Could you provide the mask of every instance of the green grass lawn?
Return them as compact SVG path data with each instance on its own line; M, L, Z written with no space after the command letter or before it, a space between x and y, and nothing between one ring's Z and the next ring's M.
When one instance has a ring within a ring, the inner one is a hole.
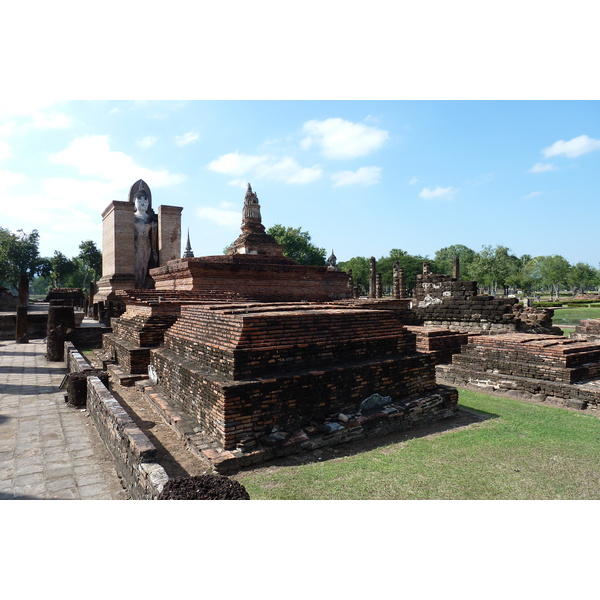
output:
M577 325L581 319L600 319L600 306L596 305L588 307L579 307L555 309L553 320L553 324L558 327L565 325Z
M486 414L487 419L464 428L388 444L361 453L303 465L240 473L235 478L245 486L252 499L336 499L458 499L600 499L600 461L597 456L600 440L600 421L597 417L557 408L460 390L460 406Z

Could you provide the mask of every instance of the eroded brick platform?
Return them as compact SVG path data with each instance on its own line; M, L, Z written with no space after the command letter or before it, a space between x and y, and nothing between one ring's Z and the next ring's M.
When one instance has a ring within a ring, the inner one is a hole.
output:
M549 400L556 403L585 409L589 403L595 407L600 403L597 381L600 376L600 344L537 334L517 334L469 336L469 341L460 354L453 355L450 365L438 365L437 374L441 380L452 385L477 387L500 392L518 392L531 399L541 401Z
M182 408L221 449L231 451L253 440L257 442L274 430L286 433L286 441L312 423L322 424L333 415L359 413L361 402L375 393L390 397L393 403L416 402L433 394L439 401L429 410L426 402L408 418L408 411L398 405L395 412L406 418L404 424L452 416L456 408L456 391L436 385L433 357L416 351L416 336L404 327L393 311L369 310L315 303L229 303L205 305L182 306L180 319L165 333L164 346L151 350L151 361L158 375L158 387L167 396L178 401ZM395 428L402 428L401 419L396 418Z

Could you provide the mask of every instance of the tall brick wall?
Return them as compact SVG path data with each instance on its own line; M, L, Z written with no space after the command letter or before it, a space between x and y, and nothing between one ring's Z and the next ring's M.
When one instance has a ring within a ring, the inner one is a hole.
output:
M109 277L116 274L121 275L133 275L134 267L134 207L132 203L119 201L112 201L102 214L103 222L102 258L102 277Z
M159 266L165 265L172 260L176 260L181 258L181 217L182 207L163 205L158 207L158 238Z

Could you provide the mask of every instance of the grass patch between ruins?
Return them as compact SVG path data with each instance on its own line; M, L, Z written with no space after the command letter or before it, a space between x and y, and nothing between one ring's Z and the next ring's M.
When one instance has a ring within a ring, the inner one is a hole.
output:
M482 499L600 499L600 462L596 456L600 438L600 419L592 415L511 399L489 396L468 390L459 390L459 400L461 407L484 414L486 419L463 428L387 444L356 454L297 466L269 468L241 473L235 477L246 487L252 499L340 500L357 499L413 500L424 499L469 500Z
M581 319L600 319L600 305L593 305L595 306L583 307L574 307L555 309L553 320L553 325L560 327L563 325L577 325Z

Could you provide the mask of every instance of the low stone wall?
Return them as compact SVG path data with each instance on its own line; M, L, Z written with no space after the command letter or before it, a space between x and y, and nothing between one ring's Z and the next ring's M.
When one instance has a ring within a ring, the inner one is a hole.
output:
M28 328L27 329L29 339L42 339L46 337L47 325L47 318L48 316L46 312L37 312L29 311L27 317ZM8 312L4 313L0 313L0 340L15 340L16 324L16 312Z
M97 377L92 376L87 379L87 407L99 434L112 456L118 473L128 491L133 499L156 499L169 478L163 467L155 462L156 449L114 397Z

